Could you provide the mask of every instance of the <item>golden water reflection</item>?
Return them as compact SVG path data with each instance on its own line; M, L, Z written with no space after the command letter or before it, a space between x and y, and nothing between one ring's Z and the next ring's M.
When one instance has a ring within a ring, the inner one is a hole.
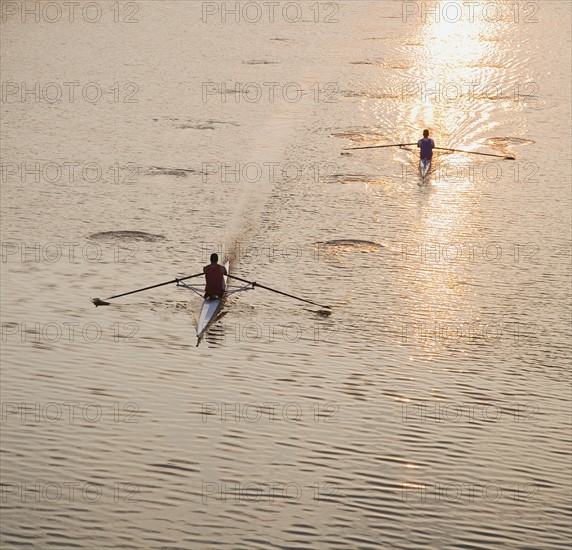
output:
M417 211L412 212L412 240L419 250L424 249L426 254L422 261L405 265L404 279L409 287L405 295L414 317L432 325L477 322L483 314L479 300L473 299L477 290L475 285L474 264L465 258L457 262L445 257L443 251L456 247L466 248L481 240L481 228L472 225L483 217L479 213L481 195L471 171L473 166L482 160L466 155L435 152L433 166L434 170L428 182L418 187ZM404 94L401 107L406 118L404 128L416 131L419 138L423 128L429 129L438 146L474 150L482 147L478 142L492 135L498 125L496 113L499 104L477 97L475 92L486 79L485 67L492 56L506 54L494 50L500 43L490 39L499 28L485 22L466 18L455 23L429 20L418 28L412 43L419 44L410 52L413 80L403 85L412 93ZM440 347L438 341L430 339L426 342L425 353L435 353ZM394 160L403 162L404 152L396 150ZM416 171L416 161L407 160L415 164L409 168Z

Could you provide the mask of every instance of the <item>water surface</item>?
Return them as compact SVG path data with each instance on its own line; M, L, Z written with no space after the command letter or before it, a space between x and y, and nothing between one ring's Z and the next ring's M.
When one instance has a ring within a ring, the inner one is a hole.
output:
M517 3L502 2L499 18L464 15L454 23L414 14L404 20L402 2L347 1L329 5L300 3L301 21L289 22L282 14L253 23L221 18L222 3L148 1L118 4L101 1L101 21L22 22L18 14L2 23L3 81L52 94L76 81L74 101L10 93L2 104L3 159L2 202L2 543L4 548L436 548L554 549L570 547L570 499L570 8L567 2ZM195 324L201 299L173 285L122 298L97 310L89 301L200 271L212 249L230 257L234 274L331 306L332 313L258 289L231 297L224 317L201 346L195 348ZM440 146L515 156L515 161L461 154L437 154L429 181L420 186L415 152L397 148L341 151L354 146L415 142L427 126Z

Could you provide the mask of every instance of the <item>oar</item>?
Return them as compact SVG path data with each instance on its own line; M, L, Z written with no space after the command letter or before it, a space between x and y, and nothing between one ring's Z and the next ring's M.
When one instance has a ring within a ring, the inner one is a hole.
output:
M438 147L434 147L434 149L455 152L459 152L463 153L480 155L487 156L502 158L506 160L515 160L515 157L511 156L498 155L494 154L476 152L463 150L454 149Z
M400 147L407 146L416 145L416 143L407 143L405 144L392 144L388 145L368 146L357 147L351 148L346 148L342 150L353 150L368 149L379 148L396 147Z
M176 279L161 283L143 288L112 296L105 299L105 300L109 300L136 293L148 290L170 284L185 280L204 275L204 273L197 274ZM109 305L109 303L105 301L98 298L92 298L92 302L96 307L98 306Z
M256 282L248 281L244 279L232 275L228 275L228 277L250 284L254 287L260 287L273 292L304 302L317 306L327 309L331 309L331 306L326 306L289 294L263 285Z

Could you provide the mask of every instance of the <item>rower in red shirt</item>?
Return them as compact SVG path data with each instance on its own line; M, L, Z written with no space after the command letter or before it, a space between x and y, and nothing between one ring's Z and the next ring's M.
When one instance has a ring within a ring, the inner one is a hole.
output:
M225 291L225 286L224 275L228 275L226 268L223 266L218 264L218 255L214 252L210 257L211 263L203 268L203 271L205 275L206 283L204 298L221 298Z

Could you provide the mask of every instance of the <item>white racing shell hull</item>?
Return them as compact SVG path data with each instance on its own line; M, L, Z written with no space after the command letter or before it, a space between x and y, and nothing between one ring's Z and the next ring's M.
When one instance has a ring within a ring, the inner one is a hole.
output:
M431 165L431 160L429 159L422 159L421 158L419 167L420 169L420 173L423 180L425 180L429 173Z
M197 327L197 336L200 342L200 340L208 330L213 321L215 320L221 310L225 300L224 296L222 299L205 299L202 306ZM228 274L229 270L229 262L227 261L224 265ZM226 288L227 282L227 278L225 275L224 279Z

